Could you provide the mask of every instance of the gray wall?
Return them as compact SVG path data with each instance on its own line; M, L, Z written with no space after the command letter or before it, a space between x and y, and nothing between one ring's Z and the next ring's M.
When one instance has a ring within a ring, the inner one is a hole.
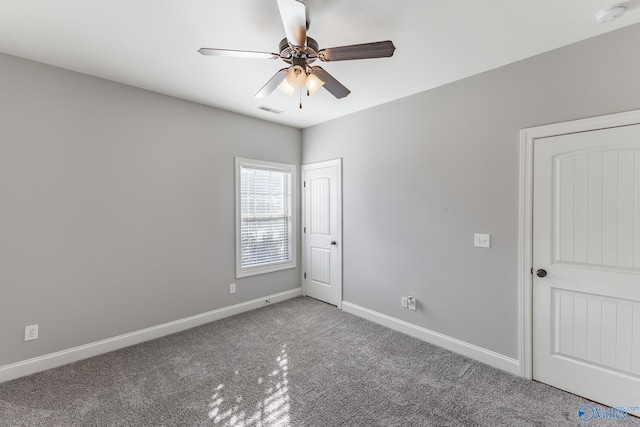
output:
M640 109L640 57L637 53L640 25L633 26L410 97L303 130L303 164L343 157L344 300L415 324L514 358L518 358L518 289L517 270L519 130L528 127L636 109ZM473 248L473 233L492 234L492 249ZM420 303L418 313L400 308L400 296L414 295Z
M516 358L518 349L517 250L518 133L520 128L640 108L640 57L636 54L640 25L634 26L357 114L300 131L0 54L0 331L0 366L299 287L300 269L236 280L234 274L233 157L238 156L298 164L344 157L344 300ZM491 233L493 247L489 250L472 248L473 232ZM412 293L420 301L418 313L400 309L400 296ZM23 343L24 325L40 324L40 340ZM238 282L238 294L228 296L228 283Z
M234 156L301 164L301 131L233 114L103 80L0 54L0 229L0 366L299 287L300 269L235 280L234 193ZM40 324L40 339L23 343L24 325ZM228 295L228 284L236 281L239 288L235 296Z

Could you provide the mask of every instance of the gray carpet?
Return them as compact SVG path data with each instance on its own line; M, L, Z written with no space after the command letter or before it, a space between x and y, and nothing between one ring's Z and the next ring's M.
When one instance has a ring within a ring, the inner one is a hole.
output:
M640 426L640 420L630 416L623 420L594 419L583 423L577 416L578 408L589 401L536 382L528 381L351 315L309 298L297 298L152 341L23 378L0 384L0 426L399 426L563 426L567 425L598 426Z

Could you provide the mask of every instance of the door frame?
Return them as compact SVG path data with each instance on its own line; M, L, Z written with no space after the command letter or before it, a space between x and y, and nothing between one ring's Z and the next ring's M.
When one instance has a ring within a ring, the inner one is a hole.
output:
M562 135L637 124L640 124L640 110L631 111L522 129L520 133L519 197L518 254L519 310L520 314L519 325L520 334L519 363L519 375L527 379L533 378L533 256L533 168L535 139Z
M304 186L300 186L301 192L301 234L301 274L302 294L306 296L306 280L304 276L306 271L306 234L304 230L306 226L306 196L305 192L306 172L310 170L325 168L326 167L337 166L337 177L338 181L337 186L338 191L337 202L338 203L337 210L338 225L337 226L338 234L337 238L338 244L336 248L339 252L338 256L340 273L340 281L339 285L341 297L338 302L337 308L342 310L343 292L343 258L342 219L343 215L342 206L342 158L339 158L330 160L307 164L301 166L301 181Z

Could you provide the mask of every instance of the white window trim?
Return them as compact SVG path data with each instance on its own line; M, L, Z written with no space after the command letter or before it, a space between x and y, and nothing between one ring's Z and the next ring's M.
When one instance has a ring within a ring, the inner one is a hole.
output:
M236 239L236 278L240 278L289 269L296 268L296 257L297 249L296 245L297 231L297 199L296 197L298 189L296 166L291 164L280 163L235 157L235 203ZM286 263L282 263L265 267L241 268L241 221L241 166L286 172L291 173L291 206L292 210L291 215L291 261Z

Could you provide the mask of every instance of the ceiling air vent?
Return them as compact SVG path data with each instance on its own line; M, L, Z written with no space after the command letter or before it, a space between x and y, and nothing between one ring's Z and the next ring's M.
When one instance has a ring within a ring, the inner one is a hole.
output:
M281 114L284 112L267 106L262 105L258 107L258 109L275 114Z

